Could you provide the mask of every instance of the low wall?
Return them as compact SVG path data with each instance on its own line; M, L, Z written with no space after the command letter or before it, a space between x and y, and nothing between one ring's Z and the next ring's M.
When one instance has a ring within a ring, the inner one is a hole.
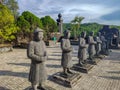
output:
M0 53L12 51L13 49L12 45L8 44L0 44Z
M70 43L71 41L71 45L78 45L78 41L76 40L71 40Z
M52 40L47 41L45 42L47 46L55 46L56 42Z

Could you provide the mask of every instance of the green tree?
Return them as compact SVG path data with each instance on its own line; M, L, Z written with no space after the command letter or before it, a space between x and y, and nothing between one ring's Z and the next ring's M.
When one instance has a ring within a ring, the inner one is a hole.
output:
M16 20L19 14L18 10L19 10L18 4L16 0L3 0L5 5L9 8L14 16L15 20Z
M26 21L28 21L30 24L30 30L32 31L37 27L43 28L42 21L36 16L30 12L28 11L26 11L22 13L22 15Z
M19 16L21 17L18 17L17 22L18 27L19 26L21 30L20 29L19 34L23 35L21 37L25 39L26 36L28 36L28 33L32 32L30 30L30 23L29 22L25 20L23 16Z
M0 5L0 43L4 43L6 41L13 41L11 40L15 39L15 35L13 34L17 33L17 31L19 28L15 25L14 20L15 22L14 17L10 11L7 7L1 4Z
M74 33L74 37L76 40L77 36L76 34L79 33L77 31L79 30L80 26L81 23L84 18L85 17L80 17L76 16L71 22L72 29Z
M44 30L45 30L46 38L50 38L50 33L57 32L57 25L55 21L49 16L44 16L46 17L42 17L41 20L43 24Z
M20 31L16 34L19 34L15 36L18 38L22 38L20 39L18 39L17 42L20 43L18 42L23 42L27 43L28 41L34 39L32 38L33 34L33 31L37 28L35 27L43 28L42 21L39 19L41 18L39 18L30 12L28 11L24 11L26 12L23 12L21 16L18 17L17 22L16 22L20 29Z

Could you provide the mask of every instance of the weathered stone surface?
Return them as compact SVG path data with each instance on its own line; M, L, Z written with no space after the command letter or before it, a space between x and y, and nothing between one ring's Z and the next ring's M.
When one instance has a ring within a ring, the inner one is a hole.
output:
M112 51L108 57L106 57L102 60L89 71L88 74L82 73L81 72L82 77L81 77L79 82L77 83L75 87L71 88L68 88L61 85L57 84L53 82L48 79L46 83L45 84L57 90L120 90L120 51L118 50L112 50ZM28 81L28 77L30 62L26 55L26 49L13 49L13 52L5 53L1 53L0 56L0 89L7 90L28 90L27 88L31 86L31 85ZM50 52L48 52L48 60L46 61L48 76L50 76L57 72L63 71L62 70L60 61L61 57L61 50L59 44L58 46L50 48L50 47L46 49ZM78 46L72 46L74 47L73 60L73 64L77 63L78 61L77 56Z
M93 65L87 64L83 66L78 65L80 64L75 64L72 68L73 70L85 73L88 73L89 70L93 68Z
M75 73L70 75L66 77L63 73L59 72L57 73L52 76L52 80L57 83L63 85L67 87L71 87L75 86L78 82L80 80L81 76L79 73Z

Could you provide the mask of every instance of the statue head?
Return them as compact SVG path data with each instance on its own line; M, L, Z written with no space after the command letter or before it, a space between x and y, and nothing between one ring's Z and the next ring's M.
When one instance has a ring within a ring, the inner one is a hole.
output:
M81 35L82 38L85 38L86 36L86 32L82 32Z
M64 37L68 39L69 37L70 39L70 31L69 30L65 30L64 33Z
M92 32L94 31L90 32L90 36L94 36L94 32Z
M59 13L58 16L60 19L62 17L61 13Z
M43 30L37 27L34 31L34 39L35 41L39 41L43 39Z

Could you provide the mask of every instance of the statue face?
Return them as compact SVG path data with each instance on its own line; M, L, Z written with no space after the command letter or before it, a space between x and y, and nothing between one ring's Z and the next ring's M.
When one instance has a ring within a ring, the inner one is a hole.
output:
M38 32L38 39L41 40L43 39L43 32Z
M38 32L34 34L34 37L36 41L39 41L43 39L43 32Z

